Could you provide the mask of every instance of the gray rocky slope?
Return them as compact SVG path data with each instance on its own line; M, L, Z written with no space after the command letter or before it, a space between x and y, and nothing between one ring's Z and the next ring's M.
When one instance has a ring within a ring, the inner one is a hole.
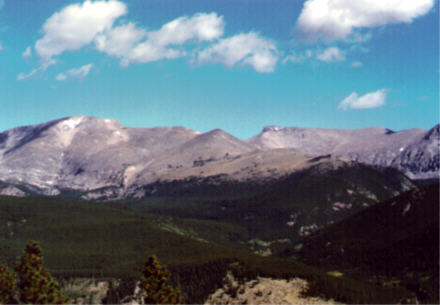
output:
M393 167L398 169L409 177L415 179L423 179L438 178L439 170L439 124L430 130L412 129L396 132L382 128L370 128L354 130L321 129L271 126L265 127L261 133L246 141L262 150L283 149L295 149L306 155L329 154L344 157L367 164L382 167Z
M383 167L396 167L410 177L423 179L437 177L439 169L439 125L428 131L417 129L395 132L380 128L353 130L344 130L268 127L264 128L263 132L247 141L242 141L221 130L217 129L203 134L183 127L131 128L122 126L118 121L82 116L65 118L37 125L14 128L0 134L0 182L0 193L24 195L23 190L49 195L57 195L63 192L79 192L86 198L118 198L144 195L135 191L140 187L157 181L181 179L192 176L205 177L223 174L229 178L240 180L276 177L308 166L310 158L331 153L337 161L348 159Z

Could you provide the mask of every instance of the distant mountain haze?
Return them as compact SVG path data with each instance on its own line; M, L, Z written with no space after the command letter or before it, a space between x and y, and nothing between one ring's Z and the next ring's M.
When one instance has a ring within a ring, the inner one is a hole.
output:
M204 133L181 127L133 128L124 127L118 121L84 116L64 118L37 125L14 128L0 133L0 188L0 194L22 196L28 191L48 195L57 195L67 191L82 193L84 198L93 198L93 193L99 190L99 197L123 198L129 196L144 196L132 190L159 181L169 181L195 177L207 177L221 175L228 179L240 181L276 178L311 166L310 160L319 156L330 155L324 162L347 162L351 160L380 167L394 167L412 179L430 179L438 177L439 165L439 124L428 131L417 129L395 132L382 128L370 128L354 130L321 129L271 126L265 127L261 133L245 142L219 129Z

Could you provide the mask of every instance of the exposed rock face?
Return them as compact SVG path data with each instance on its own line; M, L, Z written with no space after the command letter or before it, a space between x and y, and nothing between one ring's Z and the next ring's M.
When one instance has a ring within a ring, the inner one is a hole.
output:
M85 117L71 117L33 126L15 128L0 134L0 175L4 181L32 186L34 191L49 195L57 195L64 189L80 191L112 187L121 187L131 176L133 170L130 166L151 162L153 154L184 143L198 135L197 132L181 127L143 129L122 127L118 121Z
M399 156L392 161L391 166L395 167L402 171L412 178L426 179L429 178L439 178L440 159L439 152L439 143L440 125L437 125L425 134L423 138L416 142L409 145L403 150Z
M128 196L141 197L143 193L138 191L140 187L159 181L182 179L189 177L206 177L220 175L239 180L269 178L275 178L307 167L309 158L330 154L384 167L389 166L397 168L413 178L437 178L439 167L439 154L438 147L439 125L428 132L417 129L395 132L381 128L373 128L357 130L335 130L295 128L265 127L262 133L247 141L242 141L221 130L217 129L203 134L183 127L128 128L113 120L79 116L65 118L33 126L19 127L0 133L0 180L13 185L13 188L0 189L0 193L22 196L22 192L52 195L74 192L87 199L120 198Z
M240 284L229 271L224 280L224 286L218 289L206 299L205 304L310 304L340 304L332 300L327 300L316 297L307 297L302 295L308 288L308 282L299 278L294 278L286 280L260 277ZM114 279L102 280L97 280L89 278L73 278L61 281L63 293L69 296L69 302L73 304L102 304L107 302L111 287L117 287L121 284L119 280ZM132 295L128 295L121 300L121 304L132 304L132 305L145 304L141 301L143 293L136 284Z
M72 304L102 304L106 298L109 292L110 285L110 281L112 281L114 286L119 284L116 280L97 280L89 278L73 278L63 281L62 282L62 290L69 298L69 302Z
M10 185L2 188L0 188L0 195L10 196L19 197L25 197L26 195L26 193L20 189L14 186Z
M260 277L254 280L248 281L242 284L238 283L234 278L230 272L226 277L224 287L219 289L209 296L204 304L338 304L332 300L326 300L315 297L305 297L301 294L307 290L308 284L306 281L298 278L289 279L289 280L265 278Z
M322 154L329 154L346 157L367 164L383 167L393 167L400 170L411 178L420 179L437 178L439 169L439 124L427 132L420 129L413 129L396 132L382 128L370 128L354 130L320 129L270 126L263 129L262 133L246 141L263 150L280 149L295 149L299 153L314 156Z
M323 129L307 128L289 127L269 126L263 128L263 132L248 140L247 142L265 150L278 148L279 149L297 149L302 152L317 155L326 154L330 153L339 147L357 140L364 141L376 138L376 137L387 133L389 130L381 128L371 128L356 130Z

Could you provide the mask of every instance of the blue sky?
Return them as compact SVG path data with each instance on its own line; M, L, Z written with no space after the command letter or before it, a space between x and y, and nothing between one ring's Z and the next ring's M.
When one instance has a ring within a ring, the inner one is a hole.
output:
M433 0L312 0L302 1L270 0L129 0L85 1L41 0L0 0L0 131L18 126L38 123L66 116L85 115L116 119L126 126L145 127L181 125L203 132L219 128L243 139L253 136L267 125L331 128L357 128L380 126L396 130L411 128L430 128L439 122L438 2Z

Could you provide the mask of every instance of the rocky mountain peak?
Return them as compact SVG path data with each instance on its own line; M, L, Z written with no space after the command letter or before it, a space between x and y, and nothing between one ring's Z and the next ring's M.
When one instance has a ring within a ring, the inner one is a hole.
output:
M263 133L268 132L276 132L282 130L283 128L279 126L273 125L269 126L264 127L262 131Z
M438 124L435 126L427 132L424 138L424 140L437 140L438 142L440 135L440 124Z
M238 154L245 152L249 152L255 149L253 146L247 143L220 129L215 129L208 132L200 134L196 136L191 140L183 144L182 148L186 150L188 149L193 150L196 148L201 149L201 148L205 149L209 148L222 151L224 150L231 153Z
M256 179L262 175L278 172L274 176L294 170L308 159L329 155L379 167L395 167L410 177L417 179L427 179L439 176L439 124L429 131L414 129L394 132L378 127L353 130L265 126L263 132L245 142L218 128L204 133L181 127L129 128L114 120L83 116L71 116L36 125L19 127L0 133L0 179L18 186L29 185L46 194L58 194L62 189L85 191L96 189L113 188L118 192L132 184L139 186L162 179L183 179L190 176L232 174L243 179Z
M221 129L217 128L215 129L214 129L205 133L205 135L210 136L219 136L230 135Z

